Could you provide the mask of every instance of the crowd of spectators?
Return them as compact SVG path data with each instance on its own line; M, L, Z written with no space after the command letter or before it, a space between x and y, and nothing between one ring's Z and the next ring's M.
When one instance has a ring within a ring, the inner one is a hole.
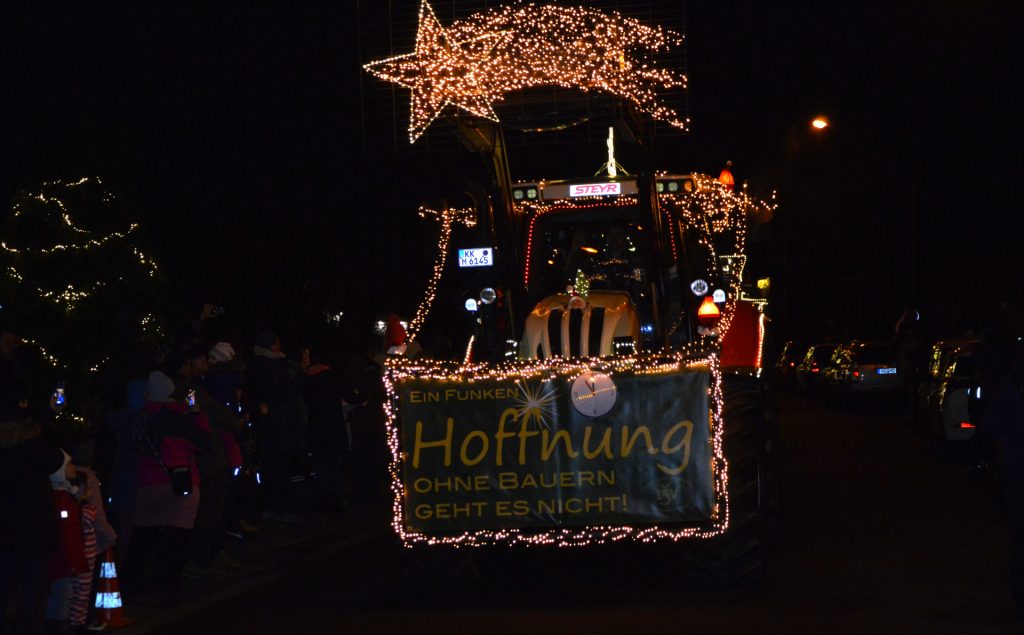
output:
M98 563L109 550L118 566L121 588L129 598L147 597L163 605L176 603L183 580L217 576L242 565L226 547L233 541L247 541L271 523L304 523L312 516L340 515L352 500L382 497L385 465L379 373L385 342L375 342L361 349L342 349L337 342L295 342L291 348L269 329L245 339L208 331L200 318L184 336L156 351L146 351L130 364L113 362L105 373L119 384L121 396L91 409L86 434L66 435L61 422L75 395L56 390L39 404L30 399L30 372L19 361L20 334L0 326L0 511L0 632L34 633L102 630L90 607Z

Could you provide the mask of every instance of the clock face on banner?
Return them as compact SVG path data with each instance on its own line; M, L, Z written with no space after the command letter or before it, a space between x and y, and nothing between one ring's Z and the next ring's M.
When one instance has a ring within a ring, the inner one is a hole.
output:
M617 396L617 388L609 375L602 373L593 373L587 372L582 374L574 380L571 389L571 397L573 405L582 415L589 417L597 417L608 413L614 406Z

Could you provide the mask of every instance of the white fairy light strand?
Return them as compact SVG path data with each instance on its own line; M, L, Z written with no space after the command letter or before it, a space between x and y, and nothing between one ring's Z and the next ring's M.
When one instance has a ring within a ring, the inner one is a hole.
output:
M413 52L368 63L363 69L379 78L411 89L410 142L415 142L449 104L479 117L499 121L493 108L509 93L536 86L554 86L609 93L628 101L653 118L684 130L690 122L660 100L660 92L686 88L687 77L669 69L656 67L651 56L682 44L683 37L657 26L649 26L615 12L608 13L585 7L525 4L493 8L443 27L426 0L422 1L419 13L419 25Z
M432 274L425 293L407 330L408 341L413 341L418 334L432 307L438 286L443 275L448 255L451 236L454 224L460 223L467 227L472 227L476 225L475 210L468 208L456 208L440 211L421 206L418 213L421 218L431 217L441 222L441 234L438 244L438 250L433 266Z
M389 468L393 498L393 528L407 548L418 544L456 546L479 546L499 543L571 547L629 540L648 542L712 537L724 533L729 525L728 472L723 443L721 372L717 353L698 355L696 346L680 351L654 354L648 353L616 358L591 359L507 361L496 364L458 364L450 362L388 358L384 378L387 439L391 454ZM685 369L708 370L711 379L709 423L712 429L713 469L715 504L710 524L700 527L671 527L628 525L519 530L514 528L467 531L458 534L438 536L409 530L406 526L404 503L406 496L402 475L404 459L397 414L399 386L402 381L412 378L471 383L475 381L542 378L577 375L583 372L599 372L610 374L626 371L642 374L662 374Z

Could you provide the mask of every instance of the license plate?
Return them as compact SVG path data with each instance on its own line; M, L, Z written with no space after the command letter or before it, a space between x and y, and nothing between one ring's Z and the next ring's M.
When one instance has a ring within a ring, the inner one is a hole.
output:
M467 267L488 267L493 265L493 250L490 248L479 248L475 249L458 249L458 263L460 268Z
M882 375L890 375L897 374L897 368L877 368L876 370L877 374Z

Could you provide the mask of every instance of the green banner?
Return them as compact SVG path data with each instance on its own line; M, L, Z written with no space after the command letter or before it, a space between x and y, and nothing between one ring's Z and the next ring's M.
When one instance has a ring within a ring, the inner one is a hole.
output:
M408 378L399 385L403 482L405 490L405 521L407 529L428 534L490 529L681 523L707 521L715 503L709 416L709 371L688 368L662 374L587 373L574 377L464 381Z

